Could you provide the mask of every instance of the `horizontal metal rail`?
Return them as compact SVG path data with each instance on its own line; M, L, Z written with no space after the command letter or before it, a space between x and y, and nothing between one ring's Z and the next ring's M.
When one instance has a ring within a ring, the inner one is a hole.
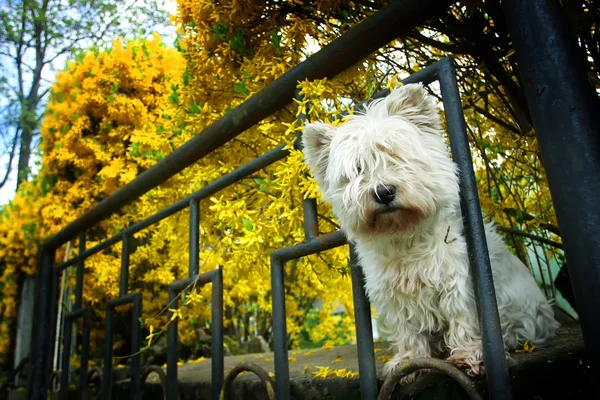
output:
M467 222L467 232L474 231L473 235L466 237L470 242L475 238L476 243L469 242L469 246L477 248L473 264L476 288L483 287L488 294L491 282L491 271L488 260L486 265L487 250L478 202L473 206L473 199L478 199L473 175L469 180L469 171L473 174L464 125L458 92L451 59L444 59L402 80L404 84L419 82L428 84L439 79L446 110L453 154L461 172L461 188L467 198L463 203L469 205L464 211ZM190 284L198 273L199 233L199 201L280 160L288 155L283 144L258 158L209 184L203 188L88 250L81 246L79 255L55 267L55 273L75 263L82 265L85 259L119 241L123 240L120 295L125 296L127 292L129 253L129 238L135 233L185 208L190 206L190 278L174 282L169 286L170 302L177 304L177 294ZM298 245L272 252L273 314L274 335L278 376L276 381L277 392L287 399L289 394L289 376L287 362L287 335L286 331L283 284L283 266L285 262L346 244L346 239L341 231L318 237L318 222L315 201L304 201L306 242ZM357 337L361 337L359 349L361 384L367 398L376 398L377 386L372 341L369 304L364 292L364 279L355 254L352 255L352 270L356 320L361 322L361 327L357 329ZM497 348L502 348L501 338L494 328L495 296L482 300L478 296L479 314L482 318L482 329L484 340L491 343L495 349L487 352L493 354ZM176 395L176 360L177 324L172 322L168 331L168 344L173 353L168 361L167 385L167 395ZM488 363L488 374L493 377L499 369ZM204 274L197 277L200 285L208 283L208 275ZM382 90L372 97L379 98L388 94L389 90ZM479 209L479 227L475 215ZM364 102L357 105L357 109L363 108ZM110 378L110 373L107 369L105 376ZM223 358L217 354L216 360ZM504 361L502 352L501 366Z
M38 341L50 337L35 354L31 398L42 399L52 369L51 354L56 323L56 302L58 298L58 273L71 265L78 264L76 296L76 305L81 306L84 260L118 242L123 241L119 292L120 298L109 301L107 309L107 342L103 380L104 398L109 400L112 377L112 359L113 307L133 301L132 380L132 400L141 394L139 375L140 326L137 320L141 314L141 295L137 293L128 294L130 240L132 235L190 206L190 254L189 277L169 284L169 308L177 308L179 293L194 282L199 286L212 282L212 322L213 326L212 367L213 398L217 400L223 381L223 289L221 269L201 275L199 269L199 201L288 156L283 144L190 195L89 249L85 250L85 231L262 120L292 101L299 81L334 76L409 30L435 12L448 6L450 1L418 0L399 0L392 2L259 92L111 196L87 212L45 243L41 254L42 264L39 277L40 299L49 304L35 304L41 327L34 328ZM421 82L428 84L439 79L447 119L453 157L459 168L461 176L461 201L483 339L491 399L506 399L510 392L489 261L473 172L453 64L450 59L445 59L409 76L403 83ZM275 344L276 388L278 399L290 399L287 353L288 341L285 324L284 264L288 261L344 245L347 240L341 230L319 237L316 201L304 201L306 242L272 252L271 257L272 270L273 334ZM351 250L353 287L356 319L361 325L357 330L361 386L365 399L375 399L377 387L370 320L370 307L364 291L364 278L355 253ZM167 334L168 352L166 383L166 398L177 398L177 320L169 325ZM65 262L54 266L55 249L78 234L81 238L79 255ZM372 97L382 97L389 93L385 89ZM300 115L301 123L307 117Z
M60 271L76 263L80 260L85 259L121 241L125 235L130 236L186 208L193 202L205 199L220 191L261 170L286 157L290 153L285 148L287 144L281 144L272 150L203 187L203 188L139 222L134 224L123 231L70 259L64 263L58 264L54 267L56 271Z
M215 150L270 115L293 101L298 82L309 79L331 78L342 72L398 37L408 33L413 28L438 12L448 7L452 2L447 0L395 0L351 29L297 66L286 73L179 148L77 219L46 242L45 247L57 248L86 229L101 221L150 190L161 184L174 175Z
M453 63L450 58L445 58L404 80L404 84L420 82L427 84L439 80L453 159L458 166L461 207L465 225L465 235L477 306L491 400L511 399L510 383L506 361L491 267L473 167L466 131L466 127ZM340 231L323 236L318 237L301 244L274 251L271 256L273 331L275 358L275 367L278 373L275 385L278 398L290 399L289 374L289 367L287 363L287 336L285 312L284 271L285 262L346 244L345 238ZM362 343L358 348L362 368L369 376L360 381L367 397L373 396L371 388L375 379L372 369L367 366L363 358L371 356L372 348ZM356 306L361 304L361 294L355 291L355 312L359 312ZM364 279L361 275L357 274L352 279L358 281ZM356 317L364 322L364 312ZM387 91L380 91L375 96L385 95ZM353 254L353 261L358 258Z
M80 251L78 255L60 264L54 265L55 271L60 271L105 249L123 240L123 237L132 235L188 207L191 203L205 199L255 173L283 159L289 155L289 151L285 150L286 143L280 145L209 184L188 196L144 219L132 225L121 232L85 251ZM403 84L422 82L424 84L428 84L436 80L441 61L439 61L402 80ZM387 88L374 94L373 99L384 97L390 92ZM366 102L357 103L356 109L360 109ZM314 222L308 226L314 229ZM297 147L302 148L300 142ZM316 236L311 232L312 237Z

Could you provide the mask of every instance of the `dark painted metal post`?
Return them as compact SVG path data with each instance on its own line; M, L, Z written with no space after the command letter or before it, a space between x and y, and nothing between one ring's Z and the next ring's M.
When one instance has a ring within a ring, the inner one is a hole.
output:
M141 318L142 306L142 300L141 293L135 293L135 296L133 300L132 314L131 345L131 367L130 371L131 387L131 400L141 399L141 382L140 378L141 374L141 354L139 353L141 346L141 325L139 319Z
M177 363L178 323L178 317L171 321L173 314L172 310L167 312L167 317L170 322L167 328L167 394L166 399L178 399L178 387L177 376L178 378ZM172 286L169 286L169 304L168 309L177 309L179 305L178 297L179 291L175 290Z
M467 244L482 338L487 381L489 386L490 400L511 399L510 381L507 367L492 273L476 183L466 129L456 77L455 69L451 59L445 59L439 70L439 79L453 159L458 166L460 173L460 184L461 206L465 227L465 236Z
M53 258L50 265L50 292L48 304L49 309L48 316L48 330L45 332L47 336L46 339L46 345L48 350L47 357L45 361L45 368L46 378L45 385L46 391L49 387L48 379L52 375L54 366L54 354L56 335L58 320L57 316L58 314L59 288L60 281L59 280L58 274L53 268L55 252L51 254Z
M305 240L309 241L318 236L318 227L317 204L316 199L309 198L307 199L303 199L303 224L305 235ZM304 146L302 141L302 137L300 133L298 133L295 143L295 148L299 150L303 150ZM297 117L298 122L302 127L308 120L306 113L302 112ZM298 101L302 101L304 99L298 92L295 97Z
M289 373L288 356L288 344L286 324L285 298L284 283L284 264L280 259L271 254L272 301L273 335L274 344L275 372L275 382L276 396L277 400L286 400L290 399Z
M569 26L566 14L557 0L540 0L520 1L504 1L505 13L513 42L525 93L538 139L540 150L557 216L587 352L592 366L593 379L600 397L600 257L600 108L596 91L587 82L583 59Z
M189 278L199 275L199 246L200 226L199 199L192 199L190 203L189 226L190 224L189 239Z
M81 365L79 373L80 384L77 397L82 400L86 399L86 394L85 390L87 386L89 350L89 340L90 308L84 308L65 315L65 329L63 345L62 360L62 370L60 378L60 387L59 400L67 400L69 396L70 359L71 355L73 324L78 318L82 318L82 342Z
M212 279L212 345L211 349L212 365L211 377L212 395L212 400L219 400L220 394L224 379L224 351L223 344L224 340L223 333L223 272L220 266L218 267Z
M77 264L76 277L76 285L75 306L75 310L81 309L82 305L82 301L84 278L84 270L85 266L84 264L85 260L80 258ZM86 235L85 230L80 232L79 241L79 255L85 252L86 248Z
M46 398L45 391L49 376L45 374L46 358L52 359L53 353L51 349L47 346L49 317L48 319L49 307L48 300L51 294L50 284L51 284L52 265L54 261L55 254L55 250L45 248L41 248L39 256L39 267L36 282L36 291L35 314L36 322L33 326L32 339L32 364L30 381L29 386L29 398L33 400L41 400Z
M112 356L114 316L114 312L111 306L107 304L106 317L106 323L105 327L106 331L105 339L104 370L102 380L102 396L103 400L110 400L112 396Z
M365 279L354 245L350 245L350 255L353 297L354 303L355 323L357 342L361 399L368 400L373 400L377 399L378 391L378 386L374 350L371 316L370 303L366 296L365 287Z
M73 330L72 327L72 318L69 316L65 316L65 328L63 345L62 362L62 369L60 379L60 387L59 400L67 400L69 396L69 385L71 345L72 335Z
M90 332L90 309L86 307L83 311L83 329L81 361L79 394L81 400L87 400L86 392L88 376L89 358Z
M119 286L120 286L119 296L122 297L126 295L128 290L129 264L130 235L125 231L123 234L122 247L121 266Z

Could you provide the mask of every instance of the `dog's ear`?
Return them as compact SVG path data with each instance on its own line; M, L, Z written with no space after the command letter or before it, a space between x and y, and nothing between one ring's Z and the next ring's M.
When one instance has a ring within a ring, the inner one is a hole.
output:
M313 174L322 187L324 184L324 179L328 161L330 144L335 132L335 128L326 124L321 122L311 123L305 125L303 131L302 140L304 148L304 157L307 164L311 169Z
M416 84L409 84L395 88L391 92L385 99L388 115L396 115L404 117L416 125L425 128L440 129L441 125L440 117L437 109L431 98L421 83Z

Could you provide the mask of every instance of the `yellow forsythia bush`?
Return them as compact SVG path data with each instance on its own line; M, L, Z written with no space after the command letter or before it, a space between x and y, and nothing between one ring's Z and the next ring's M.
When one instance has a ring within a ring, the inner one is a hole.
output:
M0 354L6 354L10 343L8 335L15 316L16 285L12 284L24 274L35 273L38 246L43 240L56 233L77 217L160 160L175 147L174 138L179 131L175 117L177 102L172 99L174 89L179 84L184 66L183 57L174 49L165 47L158 36L150 40L116 41L109 51L94 50L80 56L56 77L41 127L42 166L39 175L31 182L21 186L13 201L3 208L0 218L0 262L2 266L1 284L5 286L2 296L0 335ZM116 296L118 288L119 252L116 247L91 259L86 266L85 301L91 304L104 304L105 300ZM112 217L88 233L88 247L116 233L143 215L156 211L164 202L159 190L137 201L136 205ZM63 249L57 253L59 261L65 256ZM77 249L75 241L71 247Z
M109 51L92 51L76 59L57 77L42 125L42 167L38 178L23 186L0 214L0 288L5 291L0 308L0 355L9 347L7 333L15 315L15 277L35 272L35 256L38 244L153 165L299 63L318 47L326 44L387 1L365 4L344 0L319 0L308 3L295 0L267 3L259 0L177 0L177 50L163 46L159 38L115 43ZM367 98L383 86L397 82L397 69L381 67L393 65L389 50L383 60L375 54L332 80L305 81L297 84L302 99L290 104L132 203L87 233L88 248L186 196L284 142L291 155L201 202L200 272L223 268L224 284L225 332L237 344L256 333L270 337L271 320L270 252L304 241L302 202L304 198L319 198L318 190L293 143L301 127L296 118L304 112L310 120L322 119L340 123L336 116L350 103ZM180 212L134 235L130 266L129 290L142 292L145 337L153 342L167 325L167 308L178 318L181 342L194 345L200 337L199 328L210 330L210 284L200 289L197 295L188 293L180 307L168 305L167 284L188 277L188 242L189 222L187 212ZM343 247L287 263L285 277L287 323L291 347L341 344L353 339L352 289L348 269L348 247ZM121 243L86 260L84 303L94 308L92 343L96 350L104 341L102 328L106 300L118 296ZM521 144L507 140L503 126L487 125L485 140L507 153ZM483 202L495 218L505 223L502 207L522 207L507 192ZM318 201L319 231L324 234L339 229L328 206ZM508 190L522 192L526 204L550 204L526 182L519 181ZM472 111L466 111L468 124L479 127L484 123ZM485 167L476 171L482 191L486 194ZM414 55L411 71L428 62ZM426 53L435 59L445 55L429 47ZM333 314L340 304L346 313ZM526 144L534 155L535 143ZM56 256L62 261L63 248ZM70 249L78 249L74 239ZM544 185L539 193L548 194ZM483 162L475 155L476 164Z
M79 57L57 76L41 128L42 167L38 178L20 190L13 202L4 209L4 218L20 228L30 223L16 210L20 201L26 204L28 218L35 220L34 240L2 241L2 251L20 252L25 245L31 248L31 257L16 259L3 258L5 275L34 272L37 245L200 132L301 60L294 47L276 46L270 41L255 43L256 56L228 62L216 54L230 45L220 39L193 50L184 35L179 44L183 54L163 46L159 39L116 42L109 51L94 50ZM87 233L88 248L178 200L281 143L288 142L291 155L287 159L201 202L201 272L223 267L227 334L240 340L241 331L268 335L271 309L269 252L304 241L301 204L304 195L317 196L316 184L308 176L301 154L291 146L300 127L295 118L299 110L307 111L312 118L329 118L340 109L339 96L355 74L348 74L340 81L303 82L300 87L306 100L273 115L231 143L169 180ZM303 341L322 343L343 343L353 336L351 281L346 272L349 251L345 247L289 263L286 281L288 324L292 347L299 347ZM134 235L134 249L130 261L130 291L142 291L146 333L166 328L167 284L188 276L188 214L180 213ZM101 351L104 308L107 299L118 297L121 243L86 260L84 302L94 308L92 347ZM198 327L206 327L210 320L210 285L200 290L200 296L187 296L187 306L178 312L180 337L185 344L196 341ZM319 205L321 233L338 229L327 206ZM341 303L348 314L331 315ZM76 254L77 239L70 243L71 255ZM194 59L191 54L202 55L212 53L207 59ZM57 262L64 258L64 248L57 253ZM316 301L323 302L318 312L313 308ZM2 298L9 308L11 295ZM207 41L214 40L215 34L208 32ZM23 190L30 185L35 194ZM0 229L12 229L6 223ZM255 324L249 327L250 316Z

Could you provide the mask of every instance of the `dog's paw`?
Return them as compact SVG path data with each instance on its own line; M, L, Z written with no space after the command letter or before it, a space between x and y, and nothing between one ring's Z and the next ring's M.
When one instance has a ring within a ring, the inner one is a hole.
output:
M481 350L475 350L469 351L461 349L456 349L458 350L453 351L451 356L447 360L456 367L460 369L466 370L467 375L473 377L479 375L485 374L485 368L483 359L483 355Z

